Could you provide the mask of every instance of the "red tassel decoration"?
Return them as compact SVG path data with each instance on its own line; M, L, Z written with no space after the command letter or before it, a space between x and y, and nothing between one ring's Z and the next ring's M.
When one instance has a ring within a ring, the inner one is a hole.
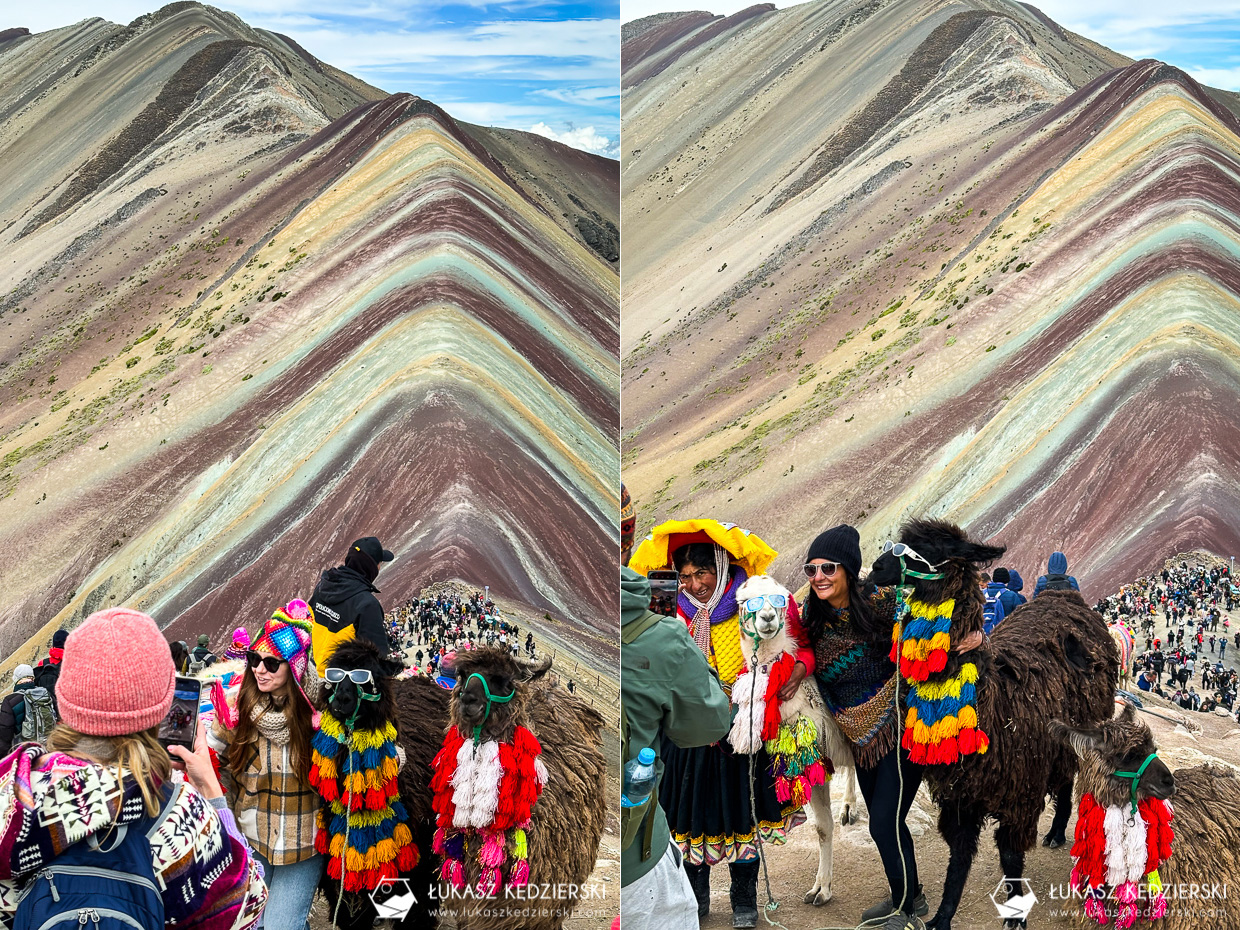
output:
M941 672L946 668L947 660L947 652L943 650L934 650L927 659L927 666L931 674Z
M373 811L381 811L387 804L387 792L378 788L370 788L365 793L365 804L367 809Z
M417 866L419 859L417 848L413 845L406 845L399 849L397 855L396 863L400 871L407 871L411 870Z

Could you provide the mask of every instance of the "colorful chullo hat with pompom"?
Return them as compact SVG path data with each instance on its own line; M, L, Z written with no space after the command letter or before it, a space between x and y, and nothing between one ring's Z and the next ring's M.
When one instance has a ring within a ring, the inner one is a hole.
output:
M290 602L283 608L278 608L266 623L260 635L254 639L250 649L260 654L276 656L287 661L296 680L300 684L303 680L308 666L313 624L313 612L306 602L298 599Z

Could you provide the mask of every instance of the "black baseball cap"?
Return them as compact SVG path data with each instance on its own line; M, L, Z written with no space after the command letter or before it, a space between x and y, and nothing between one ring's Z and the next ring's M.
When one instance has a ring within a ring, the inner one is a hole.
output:
M391 561L395 558L392 552L383 548L378 538L372 536L359 539L353 542L350 547L350 551L356 549L364 553L377 563Z

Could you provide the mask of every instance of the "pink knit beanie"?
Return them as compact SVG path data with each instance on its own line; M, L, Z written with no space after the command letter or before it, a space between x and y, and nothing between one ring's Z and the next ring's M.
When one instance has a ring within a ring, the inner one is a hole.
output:
M125 608L111 608L92 615L69 634L56 687L57 701L62 721L85 735L116 736L142 732L158 724L167 712L173 700L175 670L168 643L152 618L143 613Z

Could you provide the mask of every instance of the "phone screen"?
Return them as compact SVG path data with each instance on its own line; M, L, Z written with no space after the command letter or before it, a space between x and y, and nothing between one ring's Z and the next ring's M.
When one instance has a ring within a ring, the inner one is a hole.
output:
M192 751L194 747L202 683L198 679L177 676L175 680L173 700L168 712L160 723L158 734L159 741L166 747L175 744L183 746Z
M651 601L649 609L653 612L669 616L674 616L676 612L676 603L679 585L678 573L674 570L651 570L647 575L651 590Z

